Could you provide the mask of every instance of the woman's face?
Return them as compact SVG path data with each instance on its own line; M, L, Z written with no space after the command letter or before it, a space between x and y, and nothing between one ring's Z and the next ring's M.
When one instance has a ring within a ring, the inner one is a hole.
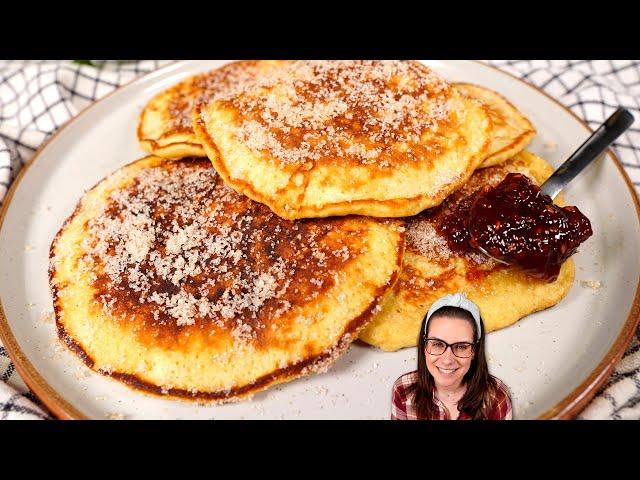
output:
M469 369L472 361L475 355L475 351L469 358L460 358L453 355L451 348L447 348L443 354L439 355L435 355L429 354L425 349L425 356L427 368L435 380L436 387L441 388L454 388L458 386ZM429 326L428 333L428 338L437 338L451 344L459 342L474 342L473 329L468 320L446 316L441 316L432 319Z

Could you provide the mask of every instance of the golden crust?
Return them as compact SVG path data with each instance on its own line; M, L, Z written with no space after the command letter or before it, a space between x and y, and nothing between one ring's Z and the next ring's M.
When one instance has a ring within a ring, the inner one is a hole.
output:
M400 221L380 221L358 217L300 222L283 221L265 207L233 192L218 180L208 160L185 160L176 162L149 156L113 173L86 194L51 244L50 278L59 336L90 368L137 388L157 395L211 402L235 401L273 385L326 369L349 346L398 278L405 243Z
M523 114L504 97L496 92L487 88L467 83L455 83L454 87L464 95L480 102L487 107L493 124L492 140L486 157L481 164L480 168L498 165L513 157L528 146L535 135L536 131L532 124Z
M237 95L194 108L193 128L215 168L231 187L255 200L267 205L282 218L294 219L356 214L385 217L409 216L438 204L467 179L486 155L492 127L487 110L476 102L466 99L424 66L411 62L360 64L348 64L294 62L289 68L280 70L276 81L259 84ZM388 100L394 95L369 92L381 79L369 79L387 68L397 70L384 85L385 92L394 92L401 100ZM336 88L332 82L338 76L343 85L359 85ZM350 76L361 75L364 80L355 83Z
M227 64L217 69L192 76L163 91L150 100L141 112L137 129L137 137L142 150L163 158L178 159L192 156L204 157L205 153L191 126L191 111L194 104L211 100L227 93L270 72L286 63L282 61L240 61Z
M529 314L555 305L568 293L574 281L575 267L571 258L563 264L558 279L550 283L530 277L515 267L508 267L494 262L479 254L465 256L449 252L443 239L432 229L428 211L419 216L408 220L408 238L401 276L383 305L381 310L361 333L359 338L365 342L387 351L391 351L416 345L419 329L424 316L434 301L448 293L463 292L479 306L487 333L507 327ZM544 160L528 152L524 151L502 165L477 171L464 188L471 192L481 185L498 183L508 172L517 171L525 174L540 184L553 173L553 168ZM559 196L555 201L562 206L562 200Z

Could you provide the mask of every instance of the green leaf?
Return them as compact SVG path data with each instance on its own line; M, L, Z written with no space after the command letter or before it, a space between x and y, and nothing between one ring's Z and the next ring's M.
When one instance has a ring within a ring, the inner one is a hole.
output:
M81 65L86 65L94 67L96 67L96 65L90 60L73 60L73 63Z

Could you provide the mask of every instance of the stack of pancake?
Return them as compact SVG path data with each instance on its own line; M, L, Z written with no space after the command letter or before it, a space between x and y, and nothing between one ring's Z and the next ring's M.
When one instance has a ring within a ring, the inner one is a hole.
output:
M415 345L421 320L433 301L448 292L463 291L480 306L488 331L508 326L529 313L555 304L568 292L574 277L573 263L567 261L555 283L539 281L475 253L457 254L438 233L438 224L463 196L483 186L497 184L509 172L523 172L540 184L553 170L546 161L524 150L536 132L528 120L503 97L481 86L450 83L420 63L405 61L241 61L187 79L154 97L142 111L137 133L141 147L151 154L114 172L86 193L51 245L50 280L60 338L92 368L145 391L171 397L223 402L241 399L274 384L326 369L357 338L387 351Z

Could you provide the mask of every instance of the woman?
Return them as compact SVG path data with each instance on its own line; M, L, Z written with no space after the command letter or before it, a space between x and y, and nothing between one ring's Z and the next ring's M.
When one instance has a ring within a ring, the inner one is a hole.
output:
M478 307L462 294L447 295L434 303L423 320L418 345L418 370L402 376L394 383L391 418L399 420L426 419L483 419L496 420L512 418L511 400L504 384L489 373L484 350L484 329Z

